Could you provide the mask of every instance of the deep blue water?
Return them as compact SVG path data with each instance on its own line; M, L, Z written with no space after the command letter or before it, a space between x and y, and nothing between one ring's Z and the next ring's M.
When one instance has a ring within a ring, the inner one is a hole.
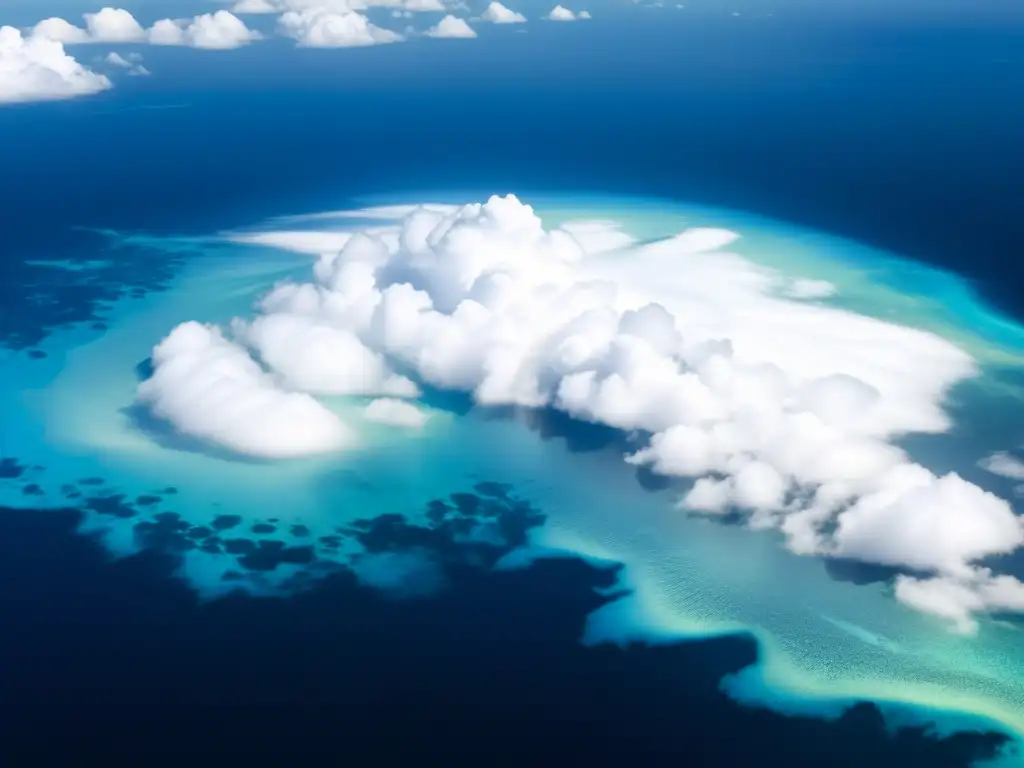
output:
M344 206L363 197L423 190L575 191L669 197L750 210L833 232L959 271L1008 312L1024 316L1024 216L1024 15L996 2L973 14L952 1L927 14L908 2L899 12L781 8L770 21L616 7L586 26L533 25L525 36L485 28L476 42L424 41L363 51L296 51L277 41L226 54L143 48L153 78L122 79L112 93L67 103L4 108L0 119L0 342L30 348L53 326L87 318L101 323L103 303L122 293L157 288L176 263L142 264L125 252L92 282L58 280L64 272L25 263L36 258L91 258L106 244L92 229L203 234L275 215ZM394 601L360 586L344 571L290 601L237 597L202 606L173 575L173 537L154 537L154 550L129 560L110 562L99 545L73 532L74 514L0 513L0 701L4 751L13 764L188 752L361 763L436 755L457 763L511 763L524 757L660 765L963 766L993 743L985 736L963 736L941 743L911 731L891 739L868 704L834 724L737 707L716 691L719 677L754 660L755 646L741 639L653 649L583 649L578 642L585 615L601 602L592 587L610 583L611 575L576 561L552 561L521 572L489 574L452 557L447 566L448 589L431 599Z
M963 766L999 743L997 735L961 734L939 742L914 729L890 736L872 705L859 705L837 722L788 717L734 704L718 691L719 679L756 660L754 643L740 638L676 646L581 649L578 636L585 616L605 601L593 589L613 585L614 573L571 560L548 560L524 571L490 573L454 562L446 569L447 589L426 600L386 600L342 571L290 600L238 596L203 605L173 574L174 558L154 551L111 563L100 545L74 532L75 514L4 510L0 517L0 605L7 629L0 638L0 653L5 658L3 748L15 766L71 758L112 760L124 765L155 756L201 755L208 762L233 755L247 761L378 764L382 761L439 758L456 765L512 765L527 760L597 764L735 766L761 763L796 766ZM389 547L402 538L393 531L376 537L374 546Z

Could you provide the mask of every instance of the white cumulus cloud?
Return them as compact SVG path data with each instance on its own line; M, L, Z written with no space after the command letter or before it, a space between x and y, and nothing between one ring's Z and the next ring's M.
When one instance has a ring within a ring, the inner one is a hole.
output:
M964 576L971 572L967 564L987 556L1011 551L1024 544L1024 527L1006 502L953 474L937 477L917 465L903 464L891 471L879 490L862 497L840 516L835 538L839 553L847 556L896 565L905 565L915 569ZM914 546L915 540L928 542Z
M781 276L727 249L743 245L736 232L698 227L656 242L634 243L607 223L585 222L548 230L530 206L509 195L466 207L394 209L401 223L376 225L345 240L340 250L319 256L310 281L279 284L261 301L256 318L234 324L237 341L251 349L268 369L262 383L286 393L356 392L412 399L414 383L471 393L478 404L556 408L579 420L600 423L637 435L642 444L625 461L696 481L680 506L697 514L739 513L755 528L773 528L795 553L852 558L893 565L915 573L896 582L896 598L966 628L982 612L1013 607L1016 581L985 571L983 558L1014 551L1024 543L1021 522L1007 502L953 474L937 475L917 463L894 441L909 433L942 433L952 426L943 406L950 388L979 371L973 360L956 345L929 333L780 294ZM281 241L326 242L314 232L291 232Z
M99 12L84 14L85 28L80 28L61 18L53 17L39 22L32 30L34 35L50 38L67 44L88 43L123 43L144 42L146 35L145 31L128 10L104 6Z
M353 434L336 415L309 395L283 390L241 347L225 338L218 329L193 322L178 325L153 351L154 375L139 385L137 395L139 403L148 407L154 416L167 422L179 433L241 455L263 458L287 458L337 450L351 443Z
M397 33L373 25L364 14L353 11L334 12L323 8L315 8L299 11L290 11L282 15L278 21L278 26L282 34L295 40L300 46L320 48L366 46L398 42L403 38Z
M242 20L225 10L202 14L186 19L161 19L145 30L128 10L105 7L100 12L84 14L85 28L79 28L61 18L50 18L38 23L33 29L33 36L47 38L67 44L96 43L150 43L156 45L183 46L207 49L232 49L260 39L259 33L248 28Z
M447 15L434 26L429 29L425 34L432 37L439 38L460 38L465 39L476 38L477 34L469 25L465 20L451 15Z
M115 52L111 52L103 59L107 64L122 69L126 70L129 75L142 76L150 74L149 70L142 64L142 56L137 53L131 53L124 55Z
M556 5L544 18L554 21L573 21L591 19L591 14L587 11L582 11L575 13L569 9L560 5Z
M32 35L25 37L17 28L3 25L0 29L0 104L64 99L94 94L113 87L108 78L85 67L66 52L62 43L48 38Z
M1011 576L995 576L989 569L979 569L969 576L962 578L943 576L922 579L904 575L897 578L895 586L895 594L903 603L951 622L957 631L964 634L973 634L978 628L976 614L988 612L1024 612L1024 583Z
M482 20L498 24L519 23L527 22L526 16L514 11L494 0L487 7L481 16Z
M216 12L198 15L190 19L164 19L156 22L149 30L147 34L148 41L154 45L185 46L202 49L225 50L237 48L260 39L261 35L256 31L248 28L242 20L228 11L221 10Z
M1024 480L1024 461L1021 460L1006 452L996 452L983 459L978 463L980 467L993 474L1013 480Z

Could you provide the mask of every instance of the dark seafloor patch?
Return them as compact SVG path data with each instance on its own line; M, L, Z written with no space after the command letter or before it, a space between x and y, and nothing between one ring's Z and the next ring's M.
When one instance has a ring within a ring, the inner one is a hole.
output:
M63 254L66 261L15 259L4 259L5 279L0 287L0 303L7 311L0 314L0 345L17 350L25 350L30 359L45 359L46 351L32 348L47 338L51 332L77 324L85 324L93 331L101 332L107 329L102 316L112 304L122 298L142 299L152 291L163 289L182 263L187 253L141 246L123 241L115 233L79 231L65 234L69 241ZM102 253L102 261L94 258Z
M178 559L164 548L113 561L95 539L77 534L78 512L0 509L0 620L17 631L0 633L5 680L0 689L0 756L15 765L98 762L127 765L170 756L316 764L350 763L357 755L380 761L439 759L454 765L504 765L571 760L576 764L654 766L674 765L727 767L761 765L897 768L963 768L997 748L1003 738L996 734L961 734L939 740L915 728L888 735L876 707L862 703L834 723L738 706L717 690L720 678L755 661L757 648L749 638L736 637L677 645L584 648L578 641L586 615L610 599L594 591L614 584L615 569L600 569L573 559L542 560L524 571L498 572L472 567L459 558L446 561L447 590L428 599L389 601L341 568L288 599L232 596L204 603L173 575ZM415 537L394 517L364 524L377 548L396 549ZM160 539L182 533L181 519L164 513L146 533Z
M16 458L7 457L5 458L0 458L0 479L16 479L21 477L29 467L20 463Z
M128 518L136 516L136 511L126 500L124 494L111 494L89 497L84 500L83 505L91 511L103 515L120 518Z
M212 528L219 531L229 530L236 527L242 523L242 516L231 514L223 514L215 517L211 524Z

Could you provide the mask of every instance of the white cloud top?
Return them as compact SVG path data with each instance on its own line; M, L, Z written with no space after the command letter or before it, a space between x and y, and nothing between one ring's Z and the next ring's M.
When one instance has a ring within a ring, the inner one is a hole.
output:
M481 16L482 20L494 23L502 24L515 23L522 23L527 21L525 16L508 8L495 0L493 0L487 7Z
M137 53L130 53L123 56L116 52L111 52L103 59L106 63L117 68L126 70L128 74L140 76L151 74L148 70L142 63L142 56Z
M108 78L85 67L68 54L60 42L37 36L24 37L18 29L4 25L0 30L0 104L65 99L93 94L109 89L112 85Z
M25 39L46 39L66 45L106 43L142 43L216 50L234 49L263 38L259 32L248 27L237 14L278 14L277 33L295 40L300 47L333 48L366 46L404 41L403 34L374 25L363 12L368 8L389 7L397 18L409 17L415 12L443 12L447 8L442 0L238 0L231 8L180 19L162 18L146 29L128 10L107 6L94 13L83 13L84 26L79 27L63 18L51 17L37 23ZM448 14L422 34L430 37L465 39L476 38L477 34L464 19ZM522 23L526 18L495 1L486 8L480 20L499 24ZM78 95L74 88L96 88L101 81L77 74L72 86L57 86L57 90ZM558 5L550 17L568 20L590 18L584 11L575 15ZM27 69L14 62L14 54L9 52L8 71ZM126 68L129 74L149 74L145 67ZM23 89L28 94L35 86L27 81ZM84 74L90 72L78 65Z
M980 467L993 474L1010 479L1017 480L1024 480L1024 461L1006 452L997 452L983 459L979 464Z
M189 20L173 20L167 19L156 22L148 33L149 42L156 45L187 46L200 49L225 50L237 48L262 38L259 33L248 28L242 20L228 11L221 10L214 13L201 14Z
M278 21L278 27L282 34L295 40L300 46L320 48L367 46L401 41L402 37L394 32L372 25L365 15L352 11L335 12L322 8L316 8L300 11L290 11L282 15Z
M431 37L440 38L458 38L465 39L476 38L477 34L469 25L465 20L451 15L447 15L434 26L429 29L425 34Z
M323 395L368 395L385 394L404 397L416 397L419 393L418 387L409 379L391 372L381 355L370 350L349 330L308 317L290 314L273 314L261 317L250 323L236 322L233 328L235 335L258 353L260 359L276 372L284 385L292 389Z
M153 415L172 424L180 434L201 440L242 455L261 458L285 458L338 450L352 442L352 434L336 415L307 394L283 391L242 348L224 338L218 329L191 322L180 325L153 350L154 375L139 386L137 395L140 403L149 407Z
M557 4L544 18L553 21L573 21L591 19L591 14L587 11L582 11L575 13L569 9Z
M964 579L942 576L926 579L920 579L904 575L897 578L895 586L896 597L902 602L917 609L951 621L956 631L966 634L977 632L978 624L974 614L989 612L1024 612L1024 584L1014 577L993 575L989 569L979 568L971 577Z
M105 43L117 43L145 42L146 32L128 10L105 7L96 13L87 13L83 15L86 25L84 29L76 27L62 18L49 18L38 23L32 31L35 36L46 37L68 44L107 42Z

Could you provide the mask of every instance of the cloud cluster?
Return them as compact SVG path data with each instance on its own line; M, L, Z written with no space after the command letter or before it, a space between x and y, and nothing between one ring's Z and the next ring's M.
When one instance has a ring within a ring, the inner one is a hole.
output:
M567 21L586 20L591 18L591 14L585 10L576 13L560 5L556 5L544 18L553 21Z
M493 0L487 7L481 16L481 20L498 24L521 23L528 21L525 16L508 8L495 0Z
M30 39L46 39L66 45L105 43L130 43L226 50L240 47L263 38L259 32L248 27L238 15L255 14L277 14L277 33L294 40L300 47L323 48L360 47L404 41L405 36L372 23L363 11L376 7L391 8L394 18L407 18L418 12L444 13L447 8L444 0L237 0L230 9L178 19L164 18L145 28L128 10L106 6L94 13L83 13L84 25L79 27L63 18L51 17L39 22L30 31ZM477 34L464 18L449 14L421 33L428 37L466 39L476 38ZM479 20L500 24L525 23L525 17L498 2L491 2ZM590 18L585 11L575 15L558 5L548 18L570 20ZM129 70L129 74L147 74L143 66L125 67L111 59L106 63ZM14 55L9 53L8 69L15 69ZM86 81L80 76L76 76L79 88ZM35 87L26 81L25 90ZM415 34L410 26L405 34ZM455 2L452 7L466 7Z
M59 17L51 17L36 24L32 31L33 35L47 38L67 44L75 44L95 42L118 43L145 42L146 33L143 28L127 10L104 7L98 12L84 14L85 28L80 28Z
M84 14L85 28L77 27L62 18L48 18L36 24L32 31L33 37L45 38L67 44L106 43L148 43L156 45L183 46L206 49L233 49L260 39L259 33L250 29L237 16L223 10L198 15L189 19L161 19L146 30L127 10L105 7L98 12Z
M260 39L261 35L257 32L248 28L242 20L228 11L221 10L216 12L198 15L191 19L172 20L168 19L157 21L148 32L149 42L157 45L186 46L203 49L225 50L237 48Z
M951 386L977 372L973 360L957 347L932 334L786 296L790 280L724 250L738 238L732 231L696 228L657 242L635 244L607 223L587 222L547 231L531 208L510 196L459 208L415 208L393 229L377 227L349 238L338 252L325 253L316 263L313 282L280 284L262 300L258 317L232 325L236 355L254 354L268 369L267 376L287 393L355 393L409 399L418 382L438 388L471 392L478 404L547 407L638 435L643 445L625 460L661 474L695 479L680 506L696 514L743 513L752 527L777 529L797 553L846 557L901 567L914 574L897 582L896 597L972 630L974 613L1015 606L1021 582L989 573L977 564L985 557L1013 551L1024 543L1022 523L1006 502L954 474L936 475L913 461L893 440L911 432L939 433L951 426L942 404ZM163 410L176 425L192 415L186 410Z
M110 88L112 84L108 77L86 68L66 52L61 42L34 35L26 37L16 28L4 25L0 30L0 104L65 99L94 94Z

